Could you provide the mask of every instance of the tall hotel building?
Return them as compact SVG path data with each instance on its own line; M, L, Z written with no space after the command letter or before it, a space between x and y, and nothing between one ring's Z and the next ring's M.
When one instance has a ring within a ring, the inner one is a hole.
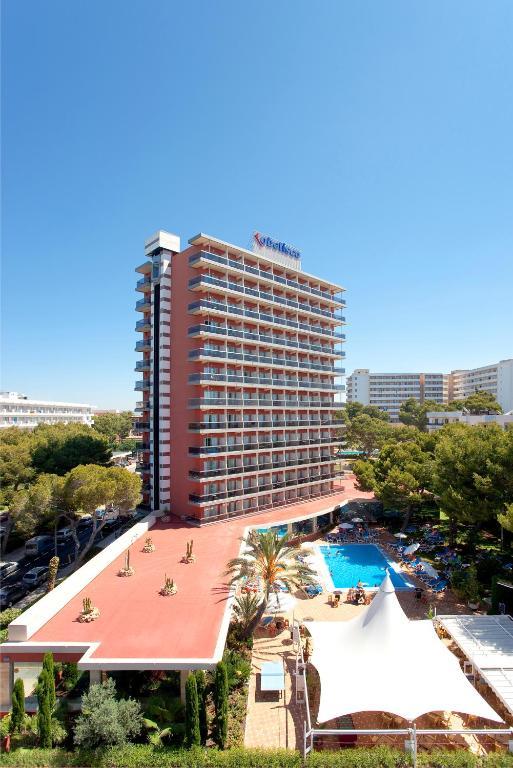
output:
M136 288L143 294L136 307L142 315L135 328L143 334L135 347L142 355L135 368L143 376L135 385L140 394L138 429L142 435L144 503L151 508L202 521L217 520L340 492L341 488L334 458L337 441L337 393L343 390L340 345L346 338L339 328L344 325L342 287L302 271L298 251L256 232L251 251L203 234L189 240L189 247L181 252L179 237L160 231L145 243L145 261L136 269L141 275Z

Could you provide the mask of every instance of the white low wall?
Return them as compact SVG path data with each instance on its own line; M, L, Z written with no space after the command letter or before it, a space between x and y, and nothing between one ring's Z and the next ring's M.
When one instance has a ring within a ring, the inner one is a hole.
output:
M8 640L21 642L26 641L45 624L103 570L123 552L127 549L132 542L144 535L155 522L156 516L152 513L132 527L60 584L12 622L8 628Z

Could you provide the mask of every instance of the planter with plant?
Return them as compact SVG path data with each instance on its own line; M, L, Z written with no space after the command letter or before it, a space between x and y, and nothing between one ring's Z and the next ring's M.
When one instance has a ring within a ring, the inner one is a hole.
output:
M471 565L466 571L466 576L463 589L465 598L468 606L471 610L475 610L479 607L480 593L479 583L477 577L477 572L475 566Z
M186 553L182 558L181 562L186 563L191 563L195 562L196 558L196 557L193 553L193 540L189 541L191 542L187 542L186 547Z
M174 595L178 591L173 579L170 578L165 575L165 580L164 584L160 590L160 594L164 596Z
M155 551L155 549L156 549L151 537L148 537L145 539L145 543L142 550L145 553L150 553Z
M135 574L135 570L130 564L130 549L128 549L125 556L125 563L124 567L119 570L117 575L123 577L129 577Z
M84 623L88 623L93 621L97 619L100 615L99 609L92 604L91 598L87 597L83 599L83 608L79 616L78 621Z

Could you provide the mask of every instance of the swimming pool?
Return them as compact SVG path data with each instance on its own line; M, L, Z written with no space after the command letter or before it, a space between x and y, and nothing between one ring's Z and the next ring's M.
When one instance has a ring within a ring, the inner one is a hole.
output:
M260 533L266 533L270 531L277 534L280 538L286 535L288 531L288 527L286 523L282 525L274 526L270 527L259 528L255 530Z
M346 589L353 587L360 581L367 587L372 588L378 587L384 578L386 569L388 568L391 579L396 589L401 590L415 588L407 579L407 576L399 573L397 564L387 560L380 549L372 544L349 544L345 545L332 545L319 547L335 588Z

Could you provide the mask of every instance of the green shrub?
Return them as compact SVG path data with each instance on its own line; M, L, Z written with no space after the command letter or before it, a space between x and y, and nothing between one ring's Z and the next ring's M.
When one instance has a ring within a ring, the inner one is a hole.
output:
M62 675L63 685L66 691L70 692L74 688L81 677L83 673L79 670L77 662L66 662L62 664Z
M223 662L219 662L216 667L214 687L215 723L214 732L214 738L215 742L220 749L224 749L226 744L227 736L228 712L228 679L226 666Z
M54 710L56 702L55 683L55 673L53 657L53 653L45 653L43 659L43 669L47 671L48 675L47 681L48 685L49 706L51 712Z
M75 744L80 747L91 748L124 744L133 736L138 736L142 729L143 721L139 703L132 699L116 699L114 681L110 678L105 683L92 685L88 692L82 698L82 712L77 719L74 734Z
M203 670L198 670L195 672L198 696L199 714L199 723L201 744L206 744L208 737L208 721L207 700L206 677Z
M244 656L237 652L232 650L226 650L222 658L226 668L229 690L244 684L248 681L251 674L251 664Z
M476 755L468 751L460 750L456 751L438 750L432 750L434 751L418 754L418 765L433 768L476 768L484 763L486 766L487 760L483 761Z
M11 734L20 731L23 725L25 717L25 695L23 679L19 678L14 683L12 694L12 711L10 719L9 730Z
M325 751L314 751L309 754L306 763L309 768L398 768L409 764L409 757L404 752L384 746L376 746L371 749L359 748L343 750Z
M189 674L185 687L185 699L186 697L185 714L186 718L185 723L185 742L187 747L199 746L200 742L199 709L197 685L195 674Z
M8 608L1 612L0 613L0 629L4 629L8 627L8 625L22 613L22 610L17 608Z

